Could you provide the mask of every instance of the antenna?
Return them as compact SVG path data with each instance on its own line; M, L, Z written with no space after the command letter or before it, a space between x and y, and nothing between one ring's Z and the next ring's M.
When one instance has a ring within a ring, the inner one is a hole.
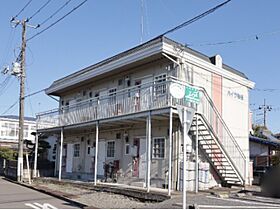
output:
M143 42L144 28L144 4L143 0L139 0L141 1L141 24L140 22L141 31L140 44L144 43Z

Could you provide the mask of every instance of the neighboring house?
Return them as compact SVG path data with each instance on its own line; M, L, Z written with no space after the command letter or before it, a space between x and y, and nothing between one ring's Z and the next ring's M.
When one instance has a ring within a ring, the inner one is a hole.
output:
M117 176L117 183L141 183L146 186L164 187L171 180L170 188L180 190L182 181L182 129L178 114L177 104L187 108L188 112L190 130L187 141L190 154L188 158L188 167L192 170L195 149L196 123L198 121L200 174L200 182L206 183L208 187L220 184L235 185L243 185L249 182L249 90L255 86L244 74L223 63L220 55L209 57L182 45L165 37L161 36L103 61L88 67L56 81L46 90L46 94L60 97L60 106L56 109L37 114L38 132L58 136L57 151L57 156L62 158L61 168L57 158L56 165L56 170L62 172L62 178L68 178L88 180L94 180L96 172L98 180L103 180L110 163L114 166ZM172 96L169 89L171 84L177 84L178 94L183 86L183 93L186 86L200 91L200 101L199 105L184 99L177 99ZM189 173L188 181L193 180L193 173ZM60 153L59 141L63 143L62 153Z
M250 158L252 162L253 160L254 166L254 167L261 166L270 166L271 164L271 157L277 153L275 152L280 150L280 140L274 140L266 139L258 137L252 136L250 135L249 139L250 143Z
M19 122L19 117L14 115L7 115L3 116L0 116L0 146L13 148L16 149L18 148L18 142ZM36 118L29 117L25 117L24 120L24 140L29 140L33 142L34 142L34 136L30 134L33 132L36 132Z

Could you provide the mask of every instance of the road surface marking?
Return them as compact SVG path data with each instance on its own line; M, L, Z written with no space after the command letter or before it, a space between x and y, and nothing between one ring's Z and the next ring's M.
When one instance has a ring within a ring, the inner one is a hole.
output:
M34 209L58 209L52 205L48 203L45 203L41 204L34 202L36 203L30 204L32 203L25 203L25 205L30 207Z
M272 209L278 209L279 207L263 206L259 205L261 206L230 206L214 205L197 205L198 208L213 209L211 208L216 209L263 209L267 208Z
M236 199L228 198L220 198L212 196L205 196L208 198L214 199L227 201L231 201L243 203L252 204L256 205L256 204L260 205L264 206L262 205L267 206L278 207L279 209L280 205L272 204L265 203L254 201L248 201Z

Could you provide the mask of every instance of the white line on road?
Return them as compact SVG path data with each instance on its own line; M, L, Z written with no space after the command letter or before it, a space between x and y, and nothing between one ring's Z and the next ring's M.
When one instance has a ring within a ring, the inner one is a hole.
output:
M40 209L40 208L30 203L25 203L25 205L34 209Z
M259 202L247 201L237 199L227 198L220 198L212 196L205 196L212 199L214 199L228 201L232 201L237 202L250 204L262 206L267 206L276 207L280 208L280 205L272 204L263 203Z
M273 209L279 209L279 207L263 206L227 206L211 205L197 205L198 208L201 209L199 208L212 209L266 209L264 208Z
M25 203L25 205L30 207L34 209L58 209L52 205L48 203L46 203L40 204L36 202L32 204L30 203Z

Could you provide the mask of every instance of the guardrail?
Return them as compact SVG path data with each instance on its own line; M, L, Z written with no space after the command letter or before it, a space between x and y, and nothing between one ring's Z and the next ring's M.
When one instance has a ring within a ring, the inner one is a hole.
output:
M143 84L111 93L109 95L97 97L85 100L72 105L66 106L60 108L37 114L38 129L45 129L76 124L119 116L155 109L164 108L171 105L170 100L171 97L168 88L171 81L160 82L154 81L152 82Z

